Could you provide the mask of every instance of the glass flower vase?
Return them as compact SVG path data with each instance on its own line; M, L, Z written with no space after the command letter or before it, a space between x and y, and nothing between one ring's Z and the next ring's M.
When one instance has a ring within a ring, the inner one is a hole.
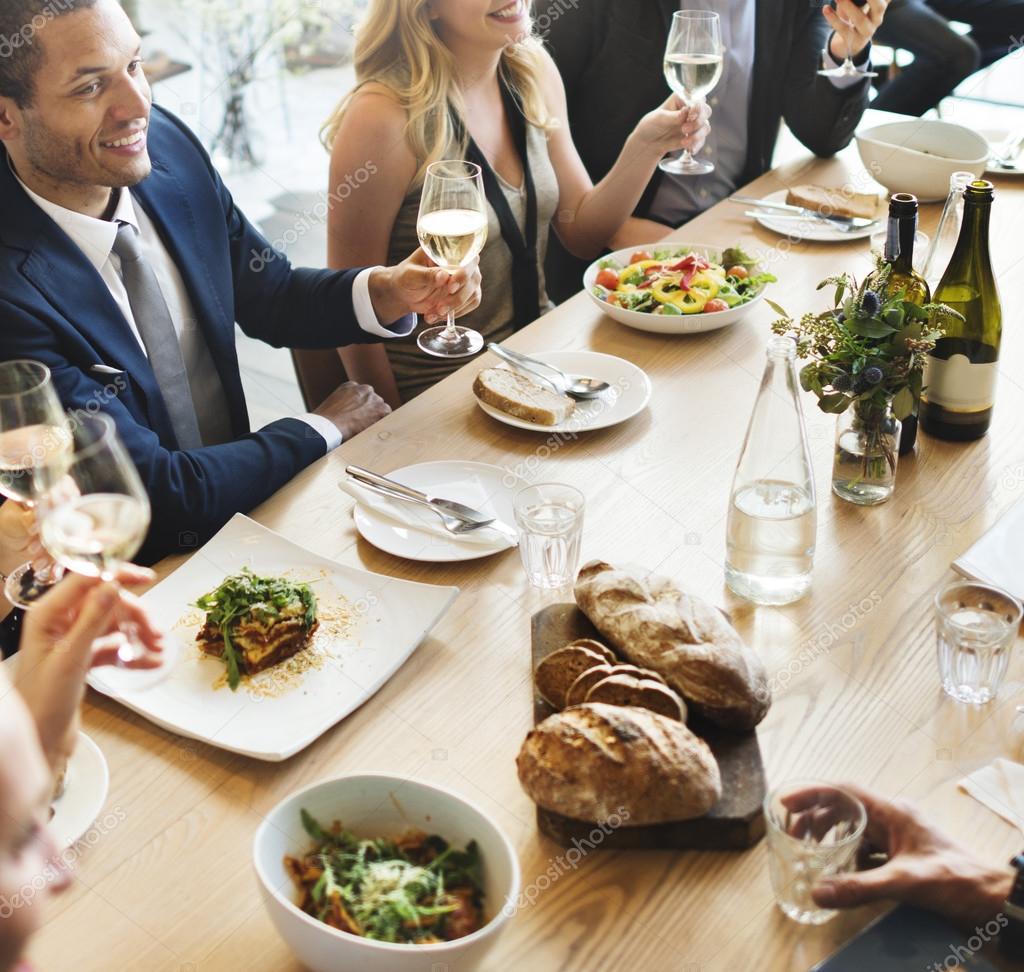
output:
M888 500L894 491L902 423L893 415L891 398L881 407L874 403L859 401L837 416L837 422L832 482L833 493L846 501L863 506L877 505Z

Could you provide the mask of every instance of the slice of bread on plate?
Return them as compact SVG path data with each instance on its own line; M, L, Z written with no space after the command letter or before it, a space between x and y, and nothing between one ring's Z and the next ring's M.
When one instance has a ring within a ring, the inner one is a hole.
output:
M546 426L554 426L566 421L572 414L575 408L575 402L567 396L558 394L549 388L509 369L496 367L483 369L476 377L473 387L474 395L483 402L518 419Z
M786 198L787 203L830 215L856 218L875 219L878 215L880 199L878 194L860 193L838 188L830 188L808 184L789 187Z

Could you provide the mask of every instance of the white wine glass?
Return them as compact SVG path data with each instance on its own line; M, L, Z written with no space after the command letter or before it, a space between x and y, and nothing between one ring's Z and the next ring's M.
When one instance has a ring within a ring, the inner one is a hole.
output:
M669 87L688 107L701 103L720 80L723 67L723 54L719 14L709 11L681 10L674 13L664 56L664 74ZM679 175L700 175L714 171L714 164L695 160L688 149L683 149L678 157L662 159L658 166L663 172Z
M421 195L417 226L418 238L423 249L437 265L451 272L468 265L478 256L486 241L488 223L486 198L484 194L481 169L474 163L457 160L442 160L428 166ZM446 324L425 329L418 334L417 343L424 352L439 357L468 357L483 349L483 336L476 331L455 324L454 308L449 308Z
M29 510L35 510L40 499L63 475L70 460L71 435L63 408L52 382L49 369L39 361L13 360L0 364L0 494ZM4 581L4 594L15 607L27 609L62 577L62 569L56 564L26 562L18 566Z
M844 38L846 46L846 53L843 63L837 67L819 69L818 74L825 77L841 79L855 79L877 77L877 72L857 68L853 63L849 41ZM861 7L866 6L867 0L851 0L855 5ZM832 0L830 6L835 9L835 0Z
M107 415L78 414L72 423L74 448L64 481L39 506L41 540L48 552L67 569L114 584L120 568L131 561L142 545L150 524L151 512L148 496L134 465L117 435L114 423ZM132 687L136 688L155 683L168 673L171 660L167 650L160 655L151 654L139 640L134 625L125 622L120 629L123 640L117 651L117 667L136 667L141 661L160 662L159 667L140 668L132 675Z

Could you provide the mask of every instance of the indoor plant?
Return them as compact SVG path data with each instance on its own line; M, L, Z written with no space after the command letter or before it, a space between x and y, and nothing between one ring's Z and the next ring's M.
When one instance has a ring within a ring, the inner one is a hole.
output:
M933 303L920 306L903 299L903 292L887 293L885 268L872 278L873 289L846 273L824 279L816 289L834 288L832 307L818 313L805 313L797 322L775 303L767 301L781 317L771 325L775 333L796 339L798 357L809 359L799 372L802 389L815 393L820 410L838 416L832 490L843 499L862 505L871 505L887 500L894 488L901 420L913 413L923 388L923 371L927 355L944 331L944 321L958 315L950 307Z

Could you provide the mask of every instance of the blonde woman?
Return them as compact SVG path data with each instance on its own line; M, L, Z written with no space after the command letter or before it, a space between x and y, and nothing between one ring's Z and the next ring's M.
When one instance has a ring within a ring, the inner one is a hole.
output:
M361 184L329 212L329 265L387 263L389 256L417 248L416 221L424 170L429 163L444 158L468 159L482 165L489 206L489 237L480 260L483 294L481 306L460 320L492 340L502 340L549 308L542 273L548 229L552 226L565 246L579 257L595 257L632 212L662 155L682 147L698 152L709 130L707 107L685 108L673 97L643 117L627 139L615 166L596 187L591 183L570 136L564 87L552 59L532 34L527 0L372 0L357 35L355 58L357 84L324 127L324 142L331 152L331 186L351 185L352 173L360 172ZM426 355L411 340L338 349L349 379L371 385L394 408L466 363Z

